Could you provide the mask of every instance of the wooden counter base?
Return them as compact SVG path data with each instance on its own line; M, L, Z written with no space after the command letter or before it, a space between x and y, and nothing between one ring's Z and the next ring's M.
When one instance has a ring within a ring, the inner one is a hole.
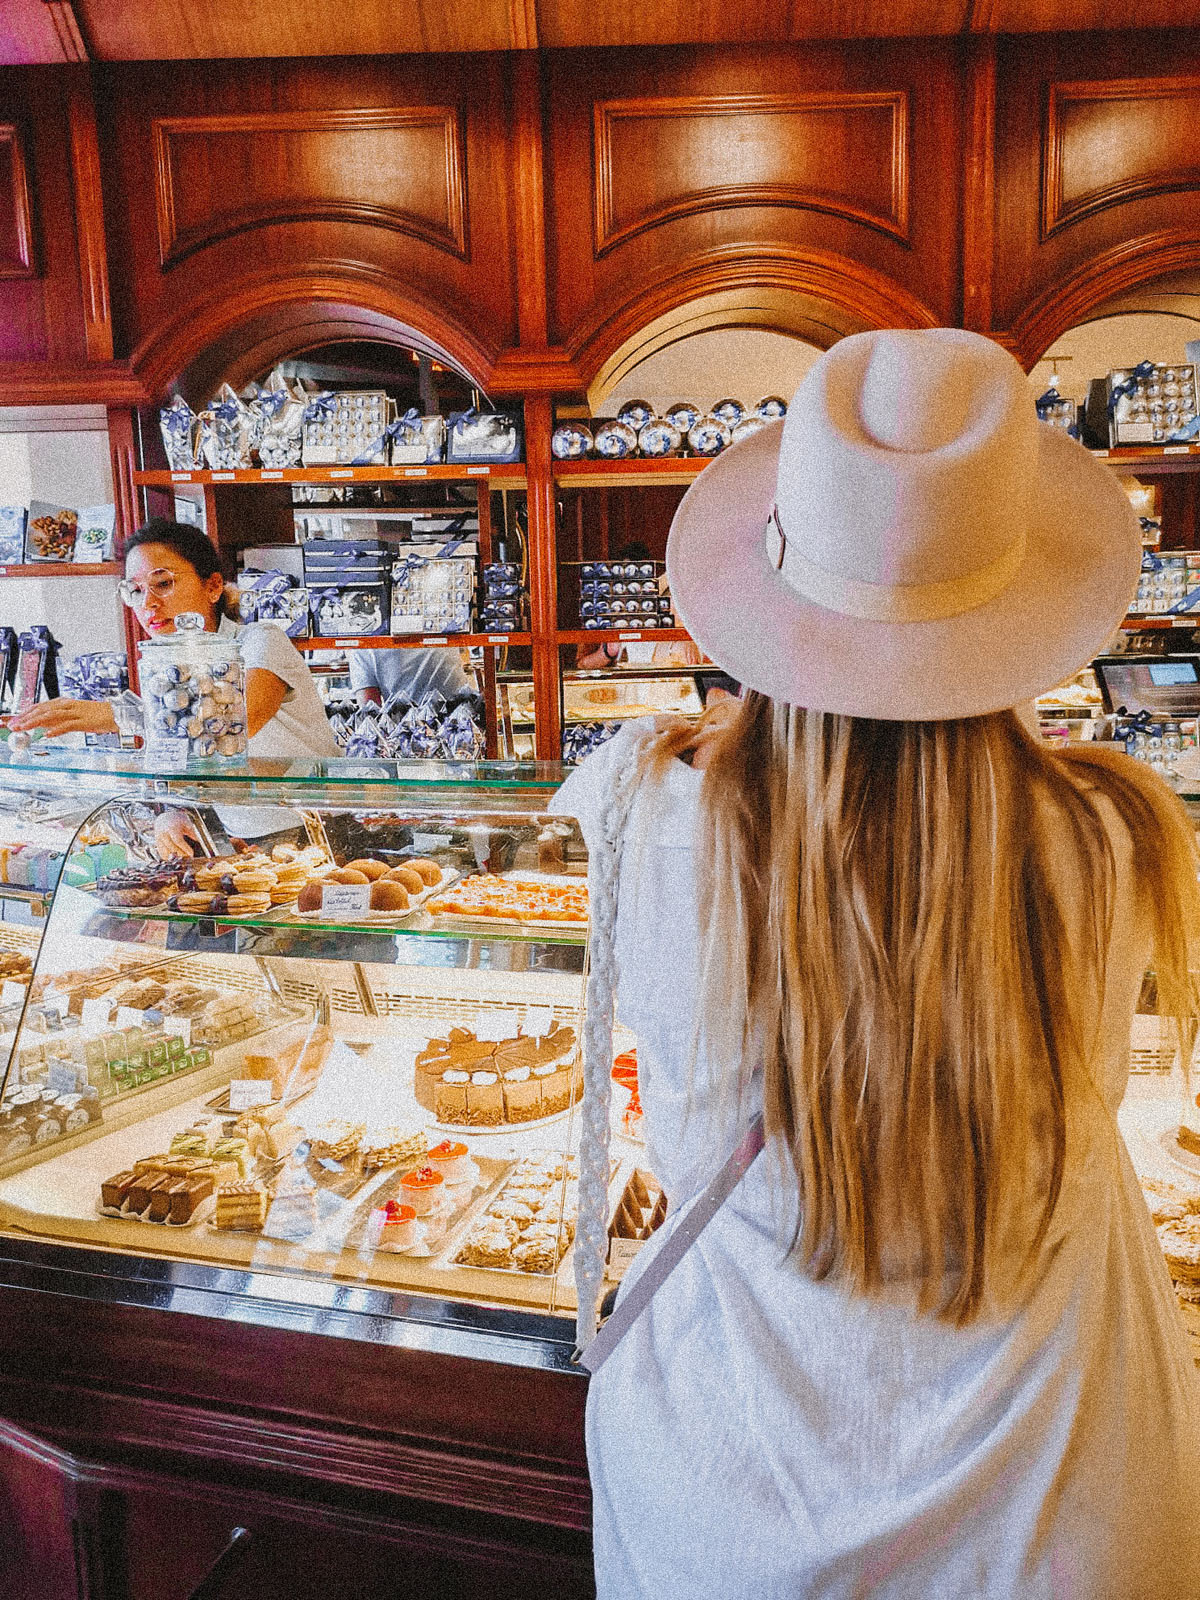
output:
M584 1380L563 1367L565 1325L540 1324L554 1339L436 1326L436 1301L430 1323L338 1307L320 1313L264 1298L248 1273L234 1290L178 1281L179 1268L0 1239L0 1593L13 1600L172 1600L251 1597L255 1600L378 1600L412 1592L427 1600L588 1596L591 1592L590 1501L583 1447ZM221 1560L237 1528L249 1533Z

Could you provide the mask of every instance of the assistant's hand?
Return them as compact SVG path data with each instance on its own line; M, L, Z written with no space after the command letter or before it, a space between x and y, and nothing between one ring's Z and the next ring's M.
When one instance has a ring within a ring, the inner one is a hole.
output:
M191 855L190 841L202 845L203 841L187 814L181 811L168 808L159 813L154 822L154 844L160 859L168 860Z
M26 711L8 717L8 726L14 731L26 731L42 728L49 737L78 732L91 733L109 733L117 731L117 724L109 702L60 698L41 703Z

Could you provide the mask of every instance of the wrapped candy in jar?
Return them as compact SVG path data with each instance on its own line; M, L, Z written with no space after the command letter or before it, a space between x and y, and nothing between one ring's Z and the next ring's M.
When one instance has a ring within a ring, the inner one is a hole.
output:
M183 613L175 618L176 632L139 643L139 670L143 704L147 762L152 766L157 758L172 766L189 759L228 761L244 760L247 750L244 668L236 642L227 636L205 631L203 617L196 613Z

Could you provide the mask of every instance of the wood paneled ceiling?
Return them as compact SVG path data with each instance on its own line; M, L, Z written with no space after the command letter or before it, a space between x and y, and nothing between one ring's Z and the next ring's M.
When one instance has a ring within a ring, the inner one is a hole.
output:
M782 42L815 39L1189 27L1200 23L1200 0L645 0L639 5L589 0L269 0L0 0L0 64L30 64L75 61L242 58L702 43Z

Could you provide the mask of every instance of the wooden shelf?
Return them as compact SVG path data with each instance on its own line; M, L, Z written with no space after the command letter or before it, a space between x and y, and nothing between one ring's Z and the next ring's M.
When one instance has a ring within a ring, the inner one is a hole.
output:
M97 577L104 576L121 577L124 567L120 562L98 563L47 562L37 563L0 565L0 577L17 577L36 578Z
M525 487L525 464L518 462L491 464L439 464L384 466L336 466L277 469L243 469L223 472L204 470L181 472L166 470L144 470L133 473L134 483L146 487L168 488L187 485L204 486L227 484L299 483L316 484L374 484L430 481L471 482L486 479L505 488Z
M552 470L554 481L561 487L584 488L603 488L672 485L689 485L715 458L674 457L649 459L554 461Z
M1149 629L1165 629L1178 628L1192 630L1200 626L1200 615L1192 614L1177 616L1157 614L1144 616L1127 615L1120 627L1129 631L1137 631Z
M1131 473L1164 474L1200 470L1200 445L1183 444L1163 446L1129 446L1091 451L1095 458L1106 462L1117 470Z
M556 637L558 644L572 644L618 642L650 642L655 643L692 642L690 635L683 629L652 629L623 628L603 630L559 630Z
M325 636L293 640L298 650L305 651L360 649L397 649L444 648L474 646L530 646L532 637L527 633L491 634L472 634L381 636Z

